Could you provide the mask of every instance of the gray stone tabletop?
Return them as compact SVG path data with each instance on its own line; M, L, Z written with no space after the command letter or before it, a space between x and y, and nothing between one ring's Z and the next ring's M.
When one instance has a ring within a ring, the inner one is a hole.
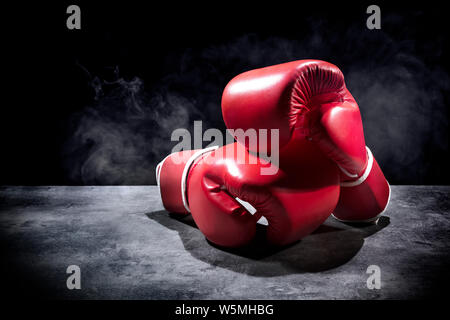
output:
M384 216L375 224L358 227L347 225L330 218L310 236L290 246L282 248L271 248L264 241L264 226L260 226L257 238L249 247L237 250L225 250L209 243L197 228L191 217L179 218L164 211L157 186L71 186L13 187L0 187L0 227L2 290L11 296L65 299L409 299L428 298L440 295L449 283L450 251L450 186L393 186L390 205ZM71 265L78 265L81 271L81 290L68 290L66 268ZM371 275L366 271L371 264L380 267L381 289L369 289L366 282Z

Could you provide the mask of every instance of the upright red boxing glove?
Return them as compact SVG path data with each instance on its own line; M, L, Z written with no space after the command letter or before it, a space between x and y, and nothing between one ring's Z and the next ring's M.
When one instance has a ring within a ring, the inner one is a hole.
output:
M296 157L283 159L277 167L255 156L238 143L230 144L220 148L210 148L199 150L183 151L169 155L157 167L156 172L164 207L169 211L184 214L191 213L194 220L201 231L211 242L222 246L235 247L247 244L255 235L257 221L263 216L268 220L267 238L272 244L284 245L298 240L312 232L327 219L336 205L339 195L339 171L335 164L321 153L317 146L307 141L298 141L291 147L299 152ZM262 168L271 169L272 174L262 174ZM304 156L299 157L302 151Z
M347 222L367 222L376 220L386 207L390 196L390 187L376 161L370 151L365 145L362 123L358 105L346 87L342 72L335 66L327 62L315 60L300 60L245 72L232 79L225 88L222 99L222 112L226 125L230 129L279 129L280 145L280 162L287 158L295 158L299 160L306 156L304 150L296 150L294 146L298 144L306 145L312 144L318 147L323 155L333 160L340 169L341 185L339 202L332 212L337 219ZM259 144L256 149L246 145L252 151L265 152L271 149L270 141L266 144ZM241 136L234 136L241 144L247 144ZM299 175L298 179L308 179Z

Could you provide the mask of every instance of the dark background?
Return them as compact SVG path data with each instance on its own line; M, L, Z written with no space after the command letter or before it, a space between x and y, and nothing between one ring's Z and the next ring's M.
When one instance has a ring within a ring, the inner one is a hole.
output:
M299 59L312 58L326 60L340 67L346 78L347 85L359 104L363 118L366 140L391 184L450 184L448 144L449 65L447 13L437 2L407 2L394 5L377 1L381 9L381 30L366 29L367 8L372 2L349 3L340 1L314 3L270 1L246 2L214 1L202 3L186 2L167 2L157 5L147 0L145 5L127 1L117 3L80 1L30 2L2 5L4 68L3 102L0 111L0 185L155 184L154 168L177 142L170 142L171 131L178 128L192 129L194 120L203 120L203 130L214 128L225 130L220 110L220 101L223 88L232 77L247 70ZM77 3L81 8L81 30L67 30L66 25L66 7Z

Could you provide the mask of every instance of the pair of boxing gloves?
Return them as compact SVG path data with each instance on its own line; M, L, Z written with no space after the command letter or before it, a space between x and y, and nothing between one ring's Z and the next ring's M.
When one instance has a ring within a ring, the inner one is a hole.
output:
M255 235L257 221L264 216L267 221L267 240L274 245L284 245L297 241L314 231L331 215L344 222L373 222L383 213L389 201L390 187L372 154L365 144L361 115L357 104L346 87L343 74L335 65L319 60L301 60L244 72L232 79L225 88L222 98L222 113L227 129L257 130L266 129L271 138L270 130L277 130L279 162L274 164L259 155L273 152L270 139L265 143L250 145L244 136L235 136L237 142L220 147L183 151L169 155L157 166L156 173L163 204L168 211L180 214L191 214L198 227L208 240L218 245L229 247L241 246L250 242Z

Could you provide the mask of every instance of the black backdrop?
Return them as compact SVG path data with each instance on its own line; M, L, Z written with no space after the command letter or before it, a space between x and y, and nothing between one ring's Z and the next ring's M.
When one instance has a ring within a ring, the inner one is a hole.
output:
M345 75L348 87L360 105L367 141L391 184L449 184L448 126L449 80L446 10L428 1L393 5L380 1L382 30L367 30L366 25L366 9L370 2L353 4L341 1L312 3L271 1L246 2L212 1L203 3L191 2L171 2L138 4L128 0L116 3L79 1L50 3L24 2L6 5L2 8L4 67L3 99L0 123L0 184L38 185L49 184L155 184L154 167L177 143L170 141L171 132L178 127L192 129L194 120L203 120L203 129L214 128L225 130L220 111L220 99L223 88L232 77L246 70L298 59L313 58L329 61L339 66ZM77 3L81 9L82 30L67 30L66 25L66 7Z

